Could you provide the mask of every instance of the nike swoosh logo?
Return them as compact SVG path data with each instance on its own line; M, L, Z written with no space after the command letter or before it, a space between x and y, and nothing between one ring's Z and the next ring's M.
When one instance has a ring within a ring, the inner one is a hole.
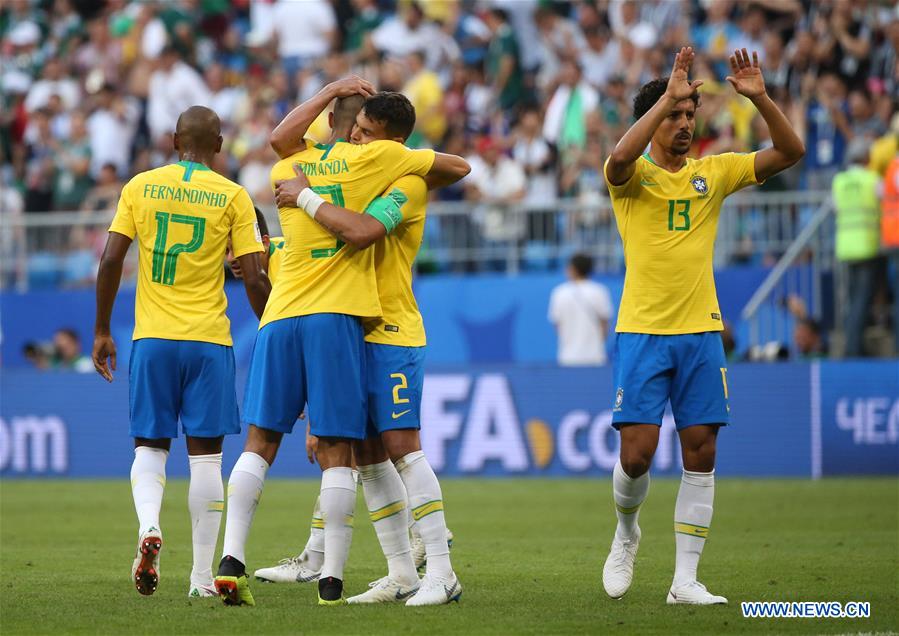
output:
M392 417L393 419L397 419L410 412L411 410L410 408L399 413L395 413L395 412L392 413Z
M411 589L404 592L398 589L395 595L396 600L404 600L408 598L414 594L418 590Z
M655 186L659 185L656 182L650 181L643 179L641 179L640 184L642 186Z

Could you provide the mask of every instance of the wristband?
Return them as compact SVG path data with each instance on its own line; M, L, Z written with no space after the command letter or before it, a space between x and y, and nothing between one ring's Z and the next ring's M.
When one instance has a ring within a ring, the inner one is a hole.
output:
M314 219L318 209L326 201L321 197L312 190L313 189L306 187L299 194L296 202L298 207L304 210L310 217Z

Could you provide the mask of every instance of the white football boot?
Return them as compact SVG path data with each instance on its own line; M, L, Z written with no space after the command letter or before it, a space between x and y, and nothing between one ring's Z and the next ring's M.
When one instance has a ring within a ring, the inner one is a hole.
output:
M728 600L724 597L715 595L709 593L704 585L695 580L690 582L673 585L670 589L667 596L667 604L671 605L678 604L705 605L727 604Z
M634 564L641 536L641 532L638 526L634 536L627 540L620 539L616 533L613 539L610 551L603 568L603 585L606 592L612 599L619 599L627 592L633 580Z
M188 594L188 598L197 598L218 597L218 593L216 590L213 582L209 582L208 584L191 584Z
M369 590L361 594L347 598L347 604L365 604L405 602L420 589L420 581L416 580L414 584L410 585L404 585L386 576L369 584Z
M463 589L455 573L453 573L452 578L448 580L426 575L421 579L419 590L406 602L406 606L412 607L419 606L441 605L449 603L453 601L458 601L461 596Z
M158 528L152 527L139 536L136 554L131 571L132 579L138 592L143 595L152 595L158 587L160 553L162 545L162 533Z
M305 583L318 580L320 576L320 570L314 570L308 566L308 552L304 550L299 556L280 560L278 565L272 567L259 569L254 572L254 576L258 581L276 583Z

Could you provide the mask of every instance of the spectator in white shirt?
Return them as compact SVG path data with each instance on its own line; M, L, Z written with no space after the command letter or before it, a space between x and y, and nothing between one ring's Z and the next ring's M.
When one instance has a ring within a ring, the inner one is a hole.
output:
M212 97L201 75L190 66L181 60L178 52L173 46L165 46L156 63L157 67L150 77L147 111L147 121L154 143L159 143L161 138L173 132L175 123L182 112L193 105L210 106Z
M337 24L333 6L325 0L305 0L301 2L294 0L278 0L271 11L272 25L277 41L279 57L289 78L293 79L298 71L328 54L331 50L335 39Z
M103 166L110 163L114 165L118 175L130 175L130 159L132 143L136 132L139 115L139 109L133 98L117 95L115 87L107 84L98 94L97 99L99 107L91 114L87 121L91 154L91 166L90 170L92 178L97 179Z
M612 304L608 290L604 286L589 279L593 265L591 257L581 254L577 254L572 257L567 270L568 281L557 286L551 294L548 315L549 321L555 325L558 336L558 351L557 358L559 366L603 366L607 361L605 342L612 311Z
M389 57L398 58L403 58L417 51L425 51L427 65L431 68L435 68L438 59L443 53L439 50L435 50L435 43L444 43L444 35L435 24L425 19L424 13L420 6L413 2L406 7L400 14L386 20L371 33L372 42L375 48Z
M475 217L481 224L484 238L490 241L504 241L517 240L523 237L525 232L525 218L518 204L525 198L527 181L525 170L518 162L504 154L498 140L491 137L484 137L479 140L477 147L477 154L468 159L472 170L463 183L466 189L466 199L480 204L475 211Z
M70 77L65 77L63 73L63 66L59 60L50 57L47 62L42 75L42 79L32 84L24 103L26 110L30 113L48 105L51 96L57 95L62 99L62 104L66 110L72 110L78 105L81 95L80 88L77 81Z

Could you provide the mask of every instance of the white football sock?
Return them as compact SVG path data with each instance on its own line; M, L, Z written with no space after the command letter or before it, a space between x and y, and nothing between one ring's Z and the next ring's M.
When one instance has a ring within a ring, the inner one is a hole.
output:
M647 496L650 485L650 476L648 471L637 478L632 478L626 474L618 460L613 471L613 494L618 522L615 534L621 539L629 539L635 534L638 524L639 508Z
M342 581L344 568L352 539L353 518L356 500L356 483L349 467L335 467L323 471L320 496L320 504L324 525L324 537L325 541L324 560L321 571L321 579L332 577Z
M317 571L321 569L324 559L325 542L324 537L324 522L322 516L320 505L320 496L317 496L315 501L310 530L310 535L304 548L307 558L308 567Z
M137 446L135 450L135 456L130 473L133 499L139 523L139 533L142 534L150 528L161 529L159 519L166 479L165 472L165 467L168 455L167 450L145 446Z
M191 574L191 583L195 585L211 585L213 580L212 568L224 505L224 491L221 472L222 453L203 455L189 455L190 474L189 497L188 501L192 524L193 566Z
M676 544L676 562L674 580L674 585L679 585L696 580L699 560L708 534L713 512L714 488L714 471L707 473L693 472L684 470L675 508L674 524Z
M443 579L449 579L453 572L450 560L447 542L447 533L441 489L435 473L426 459L422 451L416 451L406 455L395 464L405 486L413 516L425 546L427 557L427 574Z
M377 464L358 467L362 479L363 491L369 514L388 564L388 576L404 585L412 585L418 578L411 553L408 526L406 489L396 469L390 459Z
M269 465L260 455L249 452L243 452L237 461L229 478L226 522L223 547L223 556L230 556L246 565L245 547L248 534L263 488L265 478Z

